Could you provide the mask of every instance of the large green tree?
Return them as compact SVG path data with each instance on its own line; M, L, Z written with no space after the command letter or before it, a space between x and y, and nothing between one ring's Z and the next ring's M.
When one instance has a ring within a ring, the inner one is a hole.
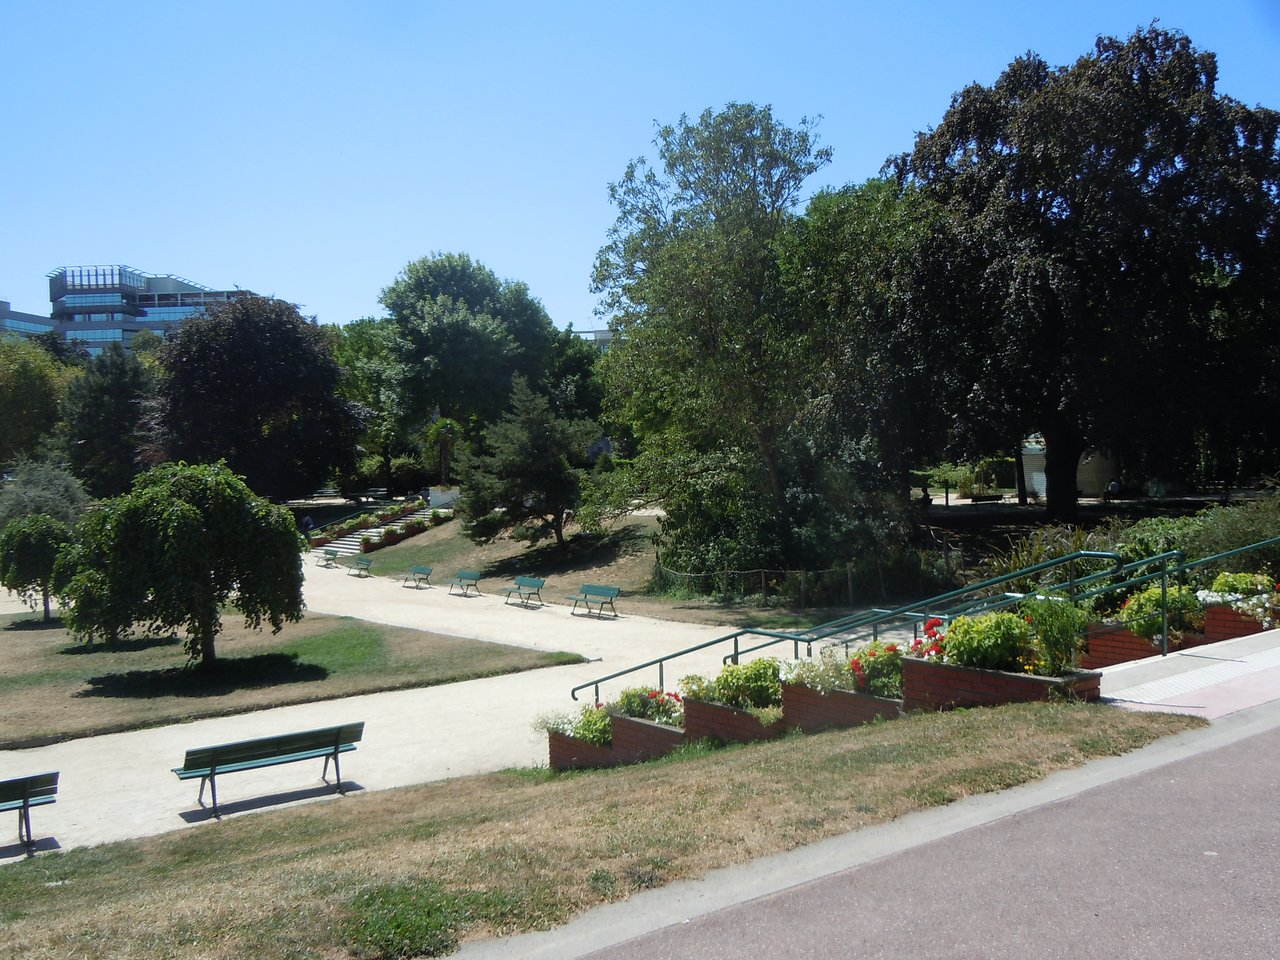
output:
M44 621L51 621L50 599L56 564L59 554L71 540L70 528L60 520L43 514L31 514L17 518L6 524L0 532L0 585L20 594L34 609L37 603L42 603Z
M1088 445L1131 450L1149 458L1190 447L1208 412L1231 406L1201 389L1217 355L1237 338L1236 319L1275 302L1280 246L1280 162L1275 111L1247 107L1217 91L1217 62L1179 33L1150 27L1124 40L1100 37L1093 52L1066 67L1052 68L1033 53L1016 59L990 87L975 84L957 94L939 126L918 136L913 151L898 160L899 175L953 211L957 262L973 272L972 293L961 309L938 314L933 334L953 347L949 363L933 372L938 382L962 386L970 426L1042 433L1046 443L1049 512L1068 520L1076 514L1076 461ZM1227 391L1242 403L1256 385ZM1274 337L1251 348L1274 351Z
M35 514L48 515L68 525L76 523L89 504L89 498L82 484L70 471L54 463L31 461L19 461L13 468L9 479L0 484L0 529L15 518Z
M393 283L383 291L381 299L405 344L404 360L410 368L413 411L423 425L436 413L465 423L474 417L487 422L498 418L507 405L513 375L521 375L532 385L541 385L547 374L556 331L544 308L523 283L499 279L491 270L464 254L434 254L409 263Z
M76 531L76 543L59 559L60 594L69 605L65 615L74 634L89 640L115 641L139 628L147 632L185 630L188 655L205 669L214 669L222 611L229 607L242 613L247 627L260 628L265 620L277 633L286 621L299 621L302 615L302 552L306 545L290 512L255 495L224 463L192 466L170 462L137 477L130 493L107 501L84 517Z
M52 430L58 421L58 406L64 380L63 369L47 352L34 343L10 337L0 337L0 426L0 465L35 454L39 439Z
M323 484L335 470L351 464L362 423L355 407L337 394L340 372L323 334L314 322L301 316L294 304L255 296L208 307L205 313L186 320L160 351L162 370L157 389L158 422L162 443L170 459L207 463L222 459L258 493L278 500L307 494Z
M523 378L517 377L513 385L511 407L507 415L484 431L479 450L460 457L459 472L463 493L462 510L469 536L485 541L503 530L513 529L518 537L535 542L551 534L562 547L566 520L581 500L582 477L588 462L589 447L600 437L599 425L591 421L558 419L547 398L533 392Z
M69 384L63 403L63 430L69 466L95 497L114 496L126 491L142 467L141 452L146 436L143 424L144 407L152 392L154 382L136 356L126 353L118 343L111 343L99 356L87 362L83 373Z

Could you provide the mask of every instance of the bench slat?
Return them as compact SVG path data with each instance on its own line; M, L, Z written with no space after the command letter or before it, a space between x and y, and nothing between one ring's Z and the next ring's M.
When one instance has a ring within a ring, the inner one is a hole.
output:
M175 772L216 767L221 770L228 764L253 762L286 755L310 753L316 756L331 754L336 745L354 744L362 738L363 722L335 727L197 748L187 750L182 768L174 768Z

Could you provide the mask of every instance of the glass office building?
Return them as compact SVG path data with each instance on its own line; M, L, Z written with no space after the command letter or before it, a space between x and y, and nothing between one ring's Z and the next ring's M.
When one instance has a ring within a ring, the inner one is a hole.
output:
M134 334L148 329L162 337L190 316L203 310L208 304L255 296L250 290L219 291L173 275L148 274L124 265L62 267L48 274L52 320L66 341L78 341L92 354L100 354L109 342L118 342L129 350Z
M12 310L10 302L6 301L0 301L0 336L13 335L23 338L29 337L50 332L55 329L54 321L48 316L34 315Z

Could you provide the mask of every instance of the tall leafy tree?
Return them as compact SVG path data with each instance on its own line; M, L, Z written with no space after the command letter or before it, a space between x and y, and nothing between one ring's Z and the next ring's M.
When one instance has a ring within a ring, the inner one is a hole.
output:
M556 330L545 310L523 283L499 279L491 270L464 254L435 254L410 263L380 297L406 345L405 359L410 368L414 411L423 424L435 413L467 423L473 416L488 422L500 416L507 404L512 376L521 375L531 384L540 385L546 376Z
M10 478L0 486L0 529L15 518L35 514L48 515L67 525L75 524L89 505L89 498L82 484L70 471L54 463L34 461L21 461L13 467Z
M564 529L569 515L580 502L582 481L590 447L600 436L599 426L592 421L559 419L547 398L533 392L521 377L513 383L510 413L484 431L480 452L461 456L458 468L464 496L462 509L468 535L480 540L488 540L502 530L513 529L517 536L533 542L553 534L558 545L565 545Z
M64 433L69 466L95 497L114 496L126 491L141 468L140 450L144 442L144 405L151 395L153 384L151 378L137 358L125 352L118 343L111 343L104 352L86 364L83 374L69 384L62 408Z
M192 462L212 462L222 459L260 495L281 499L308 493L323 484L332 472L352 462L361 426L359 411L337 394L340 372L322 332L313 321L303 318L292 303L256 296L210 306L204 314L185 321L160 350L162 369L157 391L158 424L163 447L171 459Z
M50 598L58 556L71 540L71 529L60 520L43 514L29 514L10 521L0 531L0 585L19 593L34 609L39 602L43 604L43 617L46 622L51 620Z
M62 368L48 353L33 342L0 336L0 431L0 465L35 454L40 438L53 429L58 420L58 405L65 377Z
M938 316L934 333L954 347L945 375L965 388L970 421L1038 431L1046 441L1049 512L1065 519L1076 514L1076 462L1087 445L1128 448L1150 455L1171 445L1185 450L1211 401L1201 389L1203 365L1233 333L1220 319L1276 297L1280 176L1276 112L1246 106L1218 92L1214 54L1196 50L1186 36L1152 26L1124 40L1101 37L1092 52L1066 67L1051 68L1034 53L1016 59L990 87L975 84L956 94L939 127L918 136L913 151L898 160L899 174L955 213L958 260L977 267L975 292L961 310Z
M129 493L104 502L101 508L86 515L76 530L76 544L59 557L58 576L66 581L59 591L69 605L65 615L73 632L84 639L114 641L135 631L185 630L188 656L208 671L216 667L216 641L225 607L240 611L247 627L260 628L265 620L277 633L286 621L296 622L302 617L302 551L306 545L290 512L255 495L225 464L191 465L165 463L138 477Z

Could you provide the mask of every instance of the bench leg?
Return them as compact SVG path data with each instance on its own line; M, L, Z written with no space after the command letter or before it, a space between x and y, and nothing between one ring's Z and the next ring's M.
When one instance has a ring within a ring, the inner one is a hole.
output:
M31 833L29 805L25 803L18 811L18 834L19 842L28 847L32 846L32 837Z
M335 769L335 787L338 793L342 793L342 782L340 768L340 754L336 749L333 754L325 756L325 762L322 774L322 781L327 782L327 771L331 759Z
M205 786L207 783L210 787L212 807L211 807L213 816L217 817L216 774L202 777L198 799L198 803L203 806L203 797Z

